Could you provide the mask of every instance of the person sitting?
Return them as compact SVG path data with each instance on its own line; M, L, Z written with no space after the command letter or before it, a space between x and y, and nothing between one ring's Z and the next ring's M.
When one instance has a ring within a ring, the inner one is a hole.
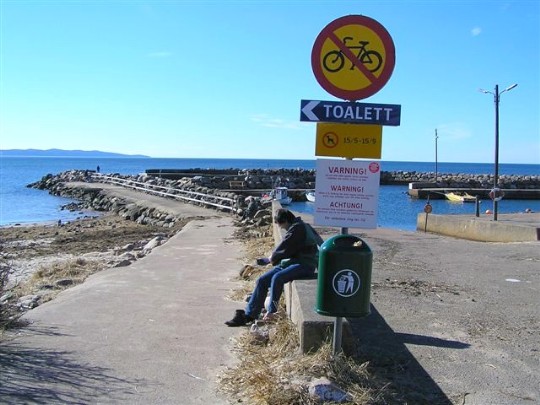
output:
M245 211L242 219L246 219L253 218L260 207L259 204L258 200L254 197L252 196L248 196L245 201L249 204L248 205L246 211Z
M318 246L323 243L323 239L310 225L303 222L301 218L296 216L290 211L286 209L279 209L273 219L286 233L281 242L273 251L270 257L257 260L257 264L262 265L271 263L274 267L259 277L245 310L236 310L232 320L225 322L229 327L243 326L258 319L264 306L268 291L270 289L270 298L268 308L263 320L268 321L273 319L278 309L278 304L283 291L284 284L293 280L314 275L318 262Z

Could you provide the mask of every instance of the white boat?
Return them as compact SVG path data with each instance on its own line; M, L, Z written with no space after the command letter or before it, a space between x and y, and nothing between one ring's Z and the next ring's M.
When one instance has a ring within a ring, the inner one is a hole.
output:
M305 195L308 202L315 202L315 191L313 190L309 190L311 191L306 191Z
M286 187L277 187L272 190L272 191L270 195L272 200L277 201L282 205L288 205L292 202L292 198L288 195L288 188Z

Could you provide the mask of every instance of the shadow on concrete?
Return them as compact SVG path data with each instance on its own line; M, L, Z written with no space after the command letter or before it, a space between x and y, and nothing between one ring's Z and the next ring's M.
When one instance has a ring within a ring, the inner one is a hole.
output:
M470 344L426 336L394 332L374 306L371 304L371 315L364 318L348 318L357 349L355 357L361 362L369 362L369 369L376 379L387 385L386 389L391 391L396 403L406 403L438 405L449 405L453 403L445 394L407 348L404 344L409 344L439 347L451 349L466 349Z
M395 333L396 339L404 343L419 345L439 347L455 349L463 349L468 348L470 344L449 340L427 336L420 335L416 335L404 333Z
M37 403L41 404L56 403L69 403L73 404L88 403L96 403L105 398L112 401L121 399L125 400L136 393L136 386L140 385L140 381L130 381L115 377L109 369L80 363L75 360L73 352L33 348L20 345L13 341L5 341L0 344L0 403ZM53 330L38 330L34 328L30 333L57 336L61 335Z

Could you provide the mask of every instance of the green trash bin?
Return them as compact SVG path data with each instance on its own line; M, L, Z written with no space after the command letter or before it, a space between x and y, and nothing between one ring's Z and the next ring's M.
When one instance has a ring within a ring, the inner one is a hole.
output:
M363 317L370 314L370 297L372 262L372 252L368 245L361 239L352 235L337 235L326 240L322 245L319 252L318 279L317 291L316 312L322 315L341 317Z

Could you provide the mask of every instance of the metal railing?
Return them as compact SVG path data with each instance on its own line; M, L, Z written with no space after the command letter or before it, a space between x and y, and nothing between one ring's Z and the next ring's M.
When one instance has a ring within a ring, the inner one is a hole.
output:
M191 202L212 206L220 209L233 211L235 200L231 198L223 197L214 195L191 191L170 187L156 185L140 182L130 179L125 179L97 173L93 173L92 176L93 181L117 185L124 187L149 193L162 197L166 197ZM219 200L222 203L217 203L209 200ZM224 205L224 203L228 203L231 205ZM193 198L194 196L200 198Z

